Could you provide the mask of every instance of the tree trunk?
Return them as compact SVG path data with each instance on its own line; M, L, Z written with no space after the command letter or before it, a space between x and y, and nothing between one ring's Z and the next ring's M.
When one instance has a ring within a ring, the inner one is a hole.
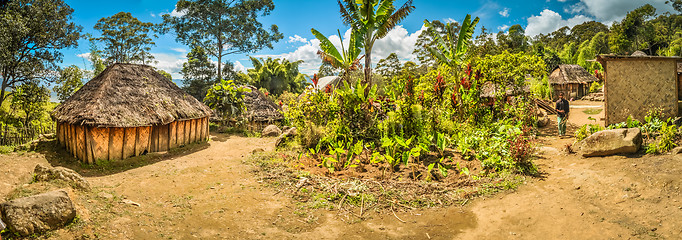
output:
M222 70L221 72L222 57L223 45L221 37L218 34L217 44L218 42L218 51L217 58L218 62L217 64L217 68L218 74L217 72L218 80L217 82L220 82L221 79L222 81Z
M365 67L364 69L365 79L364 79L366 84L368 84L368 89L370 88L372 84L371 73L371 49L365 48Z

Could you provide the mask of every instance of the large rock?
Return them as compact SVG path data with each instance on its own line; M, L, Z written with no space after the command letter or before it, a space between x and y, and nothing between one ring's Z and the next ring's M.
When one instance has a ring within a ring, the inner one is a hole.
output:
M282 146L288 141L292 139L296 136L297 136L297 129L296 127L293 127L289 128L280 135L276 141L275 144L276 147L280 147Z
M264 137L276 137L283 133L282 132L276 125L268 125L262 132L261 136Z
M90 190L90 186L89 182L80 175L74 171L70 169L59 167L51 168L53 167L44 166L41 164L37 164L34 170L34 180L37 181L63 180L74 186L83 190Z
M21 198L6 202L0 205L0 216L7 225L9 230L22 236L29 236L33 234L37 234L62 227L73 220L77 214L73 204L66 191L62 190L58 190L29 197Z
M620 154L636 153L640 148L642 141L641 132L639 128L629 128L627 129L621 129L605 130L597 132L577 143L574 147L576 151L584 157L605 156Z

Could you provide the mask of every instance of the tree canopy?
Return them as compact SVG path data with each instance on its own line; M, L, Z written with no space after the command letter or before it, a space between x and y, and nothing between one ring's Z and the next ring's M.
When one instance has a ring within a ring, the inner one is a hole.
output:
M207 54L217 59L217 78L222 80L222 58L230 54L251 53L266 48L272 49L272 43L281 40L283 36L279 31L277 25L272 25L266 30L258 20L258 16L268 16L275 6L272 0L236 0L232 1L210 0L179 0L176 5L176 10L183 14L179 16L172 16L168 14L163 15L164 21L164 32L173 30L177 36L176 40L193 48L197 46L202 47Z
M83 85L82 79L84 78L84 74L82 70L74 65L72 65L60 71L60 76L56 83L57 85L52 89L57 95L58 101L62 102L69 98L72 94L79 90Z
M73 9L61 0L15 0L7 3L0 11L0 60L0 74L2 78L0 86L0 104L6 100L8 95L7 89L14 89L19 86L30 82L37 83L47 80L52 81L57 77L51 72L58 69L57 64L62 61L63 55L60 50L77 46L82 28L72 22Z
M91 38L91 40L103 43L105 46L101 54L104 58L107 65L115 63L139 63L146 64L151 63L154 58L150 52L151 48L156 43L151 39L158 37L155 33L156 29L154 23L143 22L134 17L129 12L120 12L110 17L101 18L93 28L101 32L101 37Z

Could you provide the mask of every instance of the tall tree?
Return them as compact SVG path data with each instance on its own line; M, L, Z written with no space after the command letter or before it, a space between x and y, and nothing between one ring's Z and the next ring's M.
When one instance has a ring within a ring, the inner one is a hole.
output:
M425 65L431 67L436 65L436 60L430 52L429 53L428 47L435 46L436 40L432 38L429 30L420 33L415 44L415 48L412 53L415 54L421 65ZM441 35L441 38L449 38L455 39L458 37L456 35L460 28L459 22L448 23L447 25L438 20L434 20L430 22L430 23L433 30ZM455 34L452 36L445 36L448 34Z
M337 75L334 68L331 64L327 62L323 62L320 66L318 70L317 77L320 78L328 76L332 76Z
M310 30L314 36L320 41L320 46L321 50L316 53L322 58L323 63L330 64L333 68L341 70L341 76L345 81L349 81L351 71L355 70L359 65L360 58L358 58L360 54L362 45L362 39L363 35L352 29L348 47L344 47L342 38L339 29L337 32L339 36L341 51L326 37L314 28Z
M647 4L627 13L626 17L621 22L613 23L609 37L609 44L612 52L617 53L629 53L643 49L649 49L651 40L654 38L653 33L653 27L647 20L655 15L656 10L651 4ZM652 55L651 51L647 54Z
M179 16L172 16L168 14L163 15L165 28L164 32L172 29L177 35L177 41L192 47L199 46L203 48L208 55L216 58L218 63L217 70L218 79L222 79L222 58L230 54L251 53L267 47L272 49L272 43L280 40L284 37L278 30L277 25L271 25L268 32L256 18L269 15L275 6L272 0L233 0L229 1L217 0L179 0L176 5L176 10L183 14Z
M128 12L120 12L110 17L106 17L102 18L95 24L94 29L101 31L101 36L96 38L91 38L95 41L104 43L105 47L101 54L105 57L105 62L109 65L115 63L133 63L140 62L144 64L150 63L154 58L149 51L155 44L152 39L158 37L154 32L156 27L153 23L147 22L143 22L134 17Z
M183 64L183 67L180 73L183 75L183 89L191 95L199 100L203 100L206 95L207 90L216 82L216 68L215 64L211 63L207 54L203 48L199 46L195 46L187 55L187 62Z
M57 85L52 89L57 95L59 101L62 102L69 98L72 94L80 89L83 85L82 78L83 80L84 75L83 71L75 65L72 65L60 71L60 76L56 83Z
M400 71L401 69L401 65L400 61L395 53L390 53L385 59L381 59L378 63L376 69L379 74L386 78L392 78L397 75Z
M80 36L81 27L71 22L73 10L61 0L16 0L6 3L0 10L0 82L0 105L8 98L7 89L12 89L29 82L39 82L45 80L51 80L52 75L48 73L57 69L56 63L61 62L63 55L59 50L71 47L75 47Z
M39 86L36 82L28 82L21 85L16 88L12 97L11 104L13 108L22 110L25 114L24 123L24 127L32 127L31 121L41 118L40 117L45 111L45 107L50 99L50 90L43 86Z
M594 21L589 21L581 24L575 25L571 30L571 35L574 39L576 41L581 43L585 41L591 40L595 35L601 32L608 32L609 30L607 26L602 23Z
M306 80L305 75L299 72L298 66L302 61L291 62L285 59L273 59L269 57L266 59L250 57L251 60L254 67L253 69L248 69L248 74L254 86L267 89L272 94L279 95L286 91L294 93L299 93L303 92Z
M504 49L513 53L524 52L526 51L529 45L528 42L528 37L525 36L525 31L521 25L517 24L510 27L507 34L505 34L502 32L498 33L497 37L499 45L503 47Z
M396 10L393 4L395 0L342 0L338 0L341 16L344 24L349 25L353 30L357 31L362 35L365 57L365 82L371 85L371 55L373 46L375 41L384 37L415 8L412 4L412 0L409 0L398 9Z
M454 34L454 27L448 27L451 23L446 24L445 29L449 31L444 38L433 28L431 23L427 20L424 21L425 25L430 33L431 37L435 40L435 46L426 47L429 51L434 56L438 63L453 67L457 66L463 62L469 46L476 26L480 18L477 17L471 21L471 15L467 14L460 28L459 34Z

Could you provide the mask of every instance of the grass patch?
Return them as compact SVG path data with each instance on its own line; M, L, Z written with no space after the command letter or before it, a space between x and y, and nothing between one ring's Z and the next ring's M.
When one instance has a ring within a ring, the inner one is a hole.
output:
M602 112L603 110L604 109L595 108L592 108L588 109L582 110L584 111L582 112L588 115L596 115Z

